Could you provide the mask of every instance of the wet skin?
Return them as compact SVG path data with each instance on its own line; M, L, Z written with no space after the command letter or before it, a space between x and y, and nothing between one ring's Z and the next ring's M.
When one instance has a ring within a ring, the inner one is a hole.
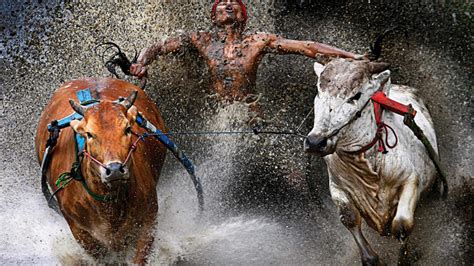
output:
M326 45L310 41L300 41L285 39L274 34L258 33L248 35L243 33L245 22L241 6L235 1L228 0L219 2L217 6L215 16L212 16L213 29L209 32L196 32L156 43L150 47L142 51L137 64L133 64L130 70L131 74L142 77L147 75L147 67L157 56L182 51L183 49L196 50L206 61L212 80L212 86L217 96L227 102L242 101L252 101L248 97L253 95L254 91L258 67L264 55L268 53L281 54L299 54L314 58L319 54L327 56L351 58L356 59L364 59L365 57L348 52Z

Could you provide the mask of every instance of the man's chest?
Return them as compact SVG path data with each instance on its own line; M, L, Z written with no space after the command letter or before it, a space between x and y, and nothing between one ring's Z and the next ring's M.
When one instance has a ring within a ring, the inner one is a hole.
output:
M201 56L205 58L209 63L211 67L212 65L219 66L240 66L244 67L251 66L256 62L261 53L262 49L259 45L253 43L245 42L240 42L228 43L220 41L211 41L206 45L202 46L199 50Z

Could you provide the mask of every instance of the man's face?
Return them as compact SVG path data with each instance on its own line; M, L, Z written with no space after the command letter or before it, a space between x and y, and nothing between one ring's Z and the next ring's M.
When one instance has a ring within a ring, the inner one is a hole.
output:
M236 23L238 24L243 23L245 19L244 18L241 6L240 5L237 1L233 0L220 0L216 8L215 19L214 18L215 23L219 26L228 25Z

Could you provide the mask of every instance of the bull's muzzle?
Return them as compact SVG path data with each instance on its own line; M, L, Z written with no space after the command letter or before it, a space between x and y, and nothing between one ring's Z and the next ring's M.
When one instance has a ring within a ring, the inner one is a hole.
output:
M127 167L121 163L117 162L113 162L113 163L106 164L106 168L103 172L102 170L101 175L103 182L107 183L115 181L127 181L129 177Z
M327 141L328 141L326 137L316 136L312 135L308 135L304 142L304 151L308 153L314 153L322 156L326 155Z

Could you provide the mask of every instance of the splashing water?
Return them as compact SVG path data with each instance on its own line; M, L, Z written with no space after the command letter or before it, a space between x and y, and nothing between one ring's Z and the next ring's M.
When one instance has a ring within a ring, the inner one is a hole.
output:
M234 165L236 157L247 143L240 137L227 138L223 139L214 139L204 152L198 168L198 175L202 177L205 191L206 209L202 215L198 214L194 190L184 169L174 162L174 158L167 159L167 165L171 165L173 173L168 176L162 176L158 186L159 209L158 222L156 228L154 250L149 259L151 263L170 264L181 262L187 262L201 264L222 264L255 263L272 258L276 261L286 259L276 246L283 247L290 244L291 240L283 226L268 218L245 215L232 217L223 210L220 202L227 187L233 184L236 171ZM0 260L5 263L63 263L67 264L76 262L89 263L94 262L74 239L65 220L49 209L38 187L23 186L19 183L7 178L1 187L0 224L7 229L0 232L1 244ZM233 104L220 109L216 116L207 121L208 129L217 131L230 129L237 130L245 126L242 122L248 118L247 105ZM17 176L18 172L1 172L2 176ZM114 257L107 259L113 261Z
M250 144L245 139L238 137L229 138L224 136L207 140L210 144L203 154L204 159L198 163L198 175L203 177L203 185L205 190L206 210L200 218L195 210L196 203L193 190L190 186L184 171L176 171L172 177L161 181L158 193L160 200L160 210L158 219L157 236L152 262L167 263L175 263L181 261L196 264L226 264L253 263L268 260L268 258L283 259L282 254L268 244L283 245L291 240L285 235L283 227L269 218L242 215L235 217L230 217L222 203L222 198L226 197L225 192L228 187L234 185L238 175L238 171L235 167L236 158L241 155L245 145ZM242 121L248 120L248 107L242 104L233 104L219 109L218 113L207 121L208 131L238 130L247 126Z
M241 187L244 174L255 179L251 185L258 184L259 173L247 172L256 163L253 146L263 147L267 144L258 136L221 136L209 138L203 137L192 146L193 159L197 167L197 173L203 180L206 204L204 213L198 214L195 192L186 172L173 157L168 156L157 188L159 208L153 251L149 258L151 264L237 265L248 264L254 265L323 264L360 264L357 247L350 234L338 221L336 210L328 198L322 197L322 208L308 209L307 205L299 205L299 199L287 202L279 201L275 205L284 207L271 210L265 207L252 211L239 205L239 194L233 196L228 193ZM53 264L92 263L93 261L74 239L65 220L48 208L39 188L39 180L34 178L19 180L13 177L38 175L38 173L25 174L27 167L20 162L13 162L7 167L0 166L0 225L0 262L7 264ZM450 253L463 251L466 236L460 235L464 225L453 212L453 202L443 203L434 201L425 203L417 212L417 226L411 238L411 252L420 262L427 263L451 260ZM220 108L216 113L205 119L207 130L238 130L248 127L244 124L249 115L246 105L235 104ZM391 239L378 237L372 230L364 230L366 237L382 258L388 263L397 261L398 243ZM108 261L124 261L121 257L111 256ZM262 202L251 198L252 204L258 205ZM271 181L267 175L263 183ZM262 198L270 196L262 191ZM282 157L292 157L284 153ZM446 249L447 240L450 248Z

